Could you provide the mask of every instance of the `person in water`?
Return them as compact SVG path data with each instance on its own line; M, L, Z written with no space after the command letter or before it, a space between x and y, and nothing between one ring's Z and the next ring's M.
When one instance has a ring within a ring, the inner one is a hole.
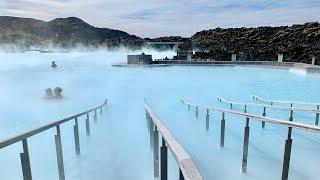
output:
M57 68L57 65L55 61L52 61L51 67L53 68Z
M57 88L53 88L55 89L53 90L50 88L45 89L45 98L50 99L61 99L63 97L61 93L63 90L63 89L59 87L55 87Z
M61 91L62 93L63 89L59 87L57 87L52 91L54 92L54 96L57 98L62 98Z

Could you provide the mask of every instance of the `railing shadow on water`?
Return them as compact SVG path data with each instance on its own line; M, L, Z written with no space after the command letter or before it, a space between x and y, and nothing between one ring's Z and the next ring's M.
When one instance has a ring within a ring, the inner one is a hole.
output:
M54 136L55 142L57 161L59 177L59 180L65 180L63 156L61 137L60 126L61 125L74 119L75 123L73 127L74 134L75 150L76 154L80 156L80 141L79 137L78 118L82 116L86 115L85 123L86 129L86 135L89 136L90 134L90 113L94 113L93 118L94 122L97 122L97 112L99 109L100 115L103 111L103 107L105 110L107 105L107 100L105 100L103 104L93 108L86 111L57 121L35 128L17 135L2 139L0 139L0 149L1 149L14 144L18 142L22 142L23 151L20 155L21 164L23 176L23 180L32 180L32 174L30 160L28 145L28 138L41 133L55 127L57 134Z
M281 180L286 180L288 179L290 163L291 152L292 144L292 132L293 128L316 133L320 133L320 127L318 126L309 125L297 122L293 122L293 111L291 108L290 113L289 120L285 120L267 117L264 115L261 116L247 113L245 105L244 112L236 111L232 110L232 105L230 106L230 110L226 109L217 108L213 106L209 105L195 104L188 102L185 98L181 98L182 103L187 106L189 111L191 110L191 107L195 108L195 114L197 118L199 112L199 108L207 109L206 121L209 121L209 114L210 110L222 113L221 114L221 118L220 141L220 147L223 148L224 146L225 128L226 122L225 118L225 114L231 114L239 116L245 117L245 122L244 135L243 144L242 167L242 173L247 173L248 146L249 144L249 135L250 129L249 124L250 120L252 120L283 126L288 127L288 133L287 138L285 141L285 145L283 162L282 175ZM219 101L223 99L218 98Z
M153 151L154 159L153 157L154 165L154 178L159 178L159 176L161 180L168 180L168 156L167 147L169 147L173 156L178 164L179 168L179 180L204 180L198 168L193 160L183 147L175 138L171 133L165 126L160 119L145 101L146 118L149 131L150 135L150 147ZM160 159L159 156L159 131L162 138L160 150ZM160 172L158 171L160 167Z

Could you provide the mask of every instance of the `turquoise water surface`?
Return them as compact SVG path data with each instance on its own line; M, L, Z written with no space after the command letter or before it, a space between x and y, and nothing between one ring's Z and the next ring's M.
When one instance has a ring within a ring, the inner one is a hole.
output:
M186 106L181 104L180 98L184 97L194 103L210 104L227 109L228 105L217 102L216 97L221 96L233 100L251 102L253 94L279 99L295 100L320 102L320 77L295 73L287 70L241 67L203 67L181 66L159 67L112 67L110 64L125 61L128 51L114 52L58 53L30 53L0 54L0 138L4 138L91 108L102 103L106 97L109 101L109 107L102 116L98 116L98 124L91 123L91 137L86 137L84 117L80 121L80 134L81 156L77 157L74 151L72 122L67 123L61 127L66 179L123 179L146 180L153 179L153 157L150 148L144 108L144 97L148 101L152 108L194 159L205 179L211 180L215 179L232 180L236 179L251 180L259 179L263 180L280 179L281 175L284 146L288 128L267 124L265 129L261 130L261 122L251 122L248 164L248 174L240 173L243 141L244 118L226 115L226 136L224 149L219 148L221 113L210 112L210 130L206 131L204 109L200 109L199 118L195 117L194 109L189 112ZM294 130L290 172L289 179L299 180L318 179L319 175L318 167L320 146L318 134ZM54 140L55 129L46 132L28 139L32 171L34 179L58 179ZM22 175L19 154L22 150L21 143L0 150L0 169L1 179L7 180L22 179ZM63 88L64 99L59 101L50 101L43 99L44 89L58 86ZM315 115L308 113L294 113L294 120L308 124L314 124ZM178 166L170 154L169 161L169 179L178 179ZM287 120L290 114L286 111L268 110L267 116ZM173 55L173 52L153 53L155 59ZM261 115L262 108L249 108L247 112ZM50 63L54 60L58 65L58 70L51 70ZM243 111L243 107L234 106L235 110Z

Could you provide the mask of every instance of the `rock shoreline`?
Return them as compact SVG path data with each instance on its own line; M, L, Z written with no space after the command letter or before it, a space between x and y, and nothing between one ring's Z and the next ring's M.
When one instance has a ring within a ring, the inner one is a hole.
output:
M232 53L237 53L237 59L241 61L277 61L277 54L284 54L284 62L294 62L311 63L312 56L316 57L316 64L320 64L320 23L316 22L302 24L300 25L273 27L243 28L236 28L222 29L220 28L202 31L197 33L193 36L191 38L190 44L185 44L184 47L192 45L193 49L198 49L194 56L195 59L209 59L223 61L229 61Z

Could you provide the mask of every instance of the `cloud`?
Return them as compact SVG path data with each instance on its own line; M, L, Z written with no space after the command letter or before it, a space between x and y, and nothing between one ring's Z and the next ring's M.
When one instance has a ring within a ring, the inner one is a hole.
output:
M160 1L152 0L115 0L45 0L1 0L0 5L0 15L9 15L35 18L48 21L58 17L64 17L75 16L80 18L95 26L102 27L106 27L123 30L139 36L152 37L167 35L176 35L189 36L198 31L205 29L220 27L267 26L271 25L275 26L280 25L288 25L310 21L320 21L320 15L318 12L320 9L320 0L292 0L288 1L278 0L178 0L174 1L170 0L164 0Z

